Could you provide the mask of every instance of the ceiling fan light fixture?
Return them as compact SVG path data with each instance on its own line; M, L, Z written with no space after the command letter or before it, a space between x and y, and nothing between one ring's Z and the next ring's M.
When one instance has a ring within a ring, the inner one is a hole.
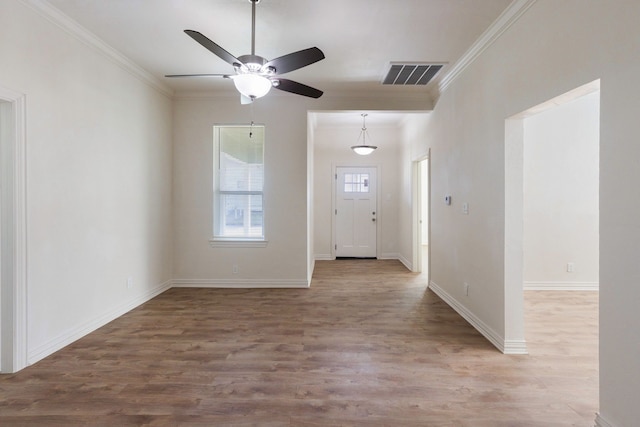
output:
M361 155L368 155L377 149L377 146L371 145L366 143L366 136L368 136L368 132L366 126L366 118L368 114L362 113L361 115L363 119L363 124L360 135L358 140L362 139L362 143L357 145L352 146L350 147L356 154Z
M256 99L265 96L270 91L272 84L270 80L262 75L248 73L246 74L240 74L230 77L233 79L236 89L243 95L251 99Z

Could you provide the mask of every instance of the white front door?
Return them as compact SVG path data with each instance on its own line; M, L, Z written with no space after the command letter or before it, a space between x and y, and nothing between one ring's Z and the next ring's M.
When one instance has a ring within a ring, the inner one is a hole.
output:
M376 167L336 167L336 207L335 212L336 236L335 253L336 257L376 258L377 252L377 208Z

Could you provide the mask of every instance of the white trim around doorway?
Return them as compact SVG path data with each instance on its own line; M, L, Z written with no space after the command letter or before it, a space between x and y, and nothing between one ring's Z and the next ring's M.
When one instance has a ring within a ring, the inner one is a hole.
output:
M2 279L0 283L2 295L2 331L0 335L2 356L1 373L17 372L27 366L27 282L26 169L26 95L0 87L0 99L11 105L10 123L12 123L11 136L4 141L2 149L5 156L2 162L2 212L1 219L4 232L2 247Z

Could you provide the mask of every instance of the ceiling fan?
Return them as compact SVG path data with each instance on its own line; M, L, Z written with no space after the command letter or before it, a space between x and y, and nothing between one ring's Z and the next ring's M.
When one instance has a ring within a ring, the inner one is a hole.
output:
M220 77L232 79L237 89L241 94L241 100L243 104L251 103L256 99L266 95L272 87L288 92L313 98L319 98L324 93L320 90L288 79L284 79L279 76L319 61L325 58L323 53L317 46L292 53L270 60L264 58L255 54L255 37L256 5L261 0L249 0L252 4L252 15L251 54L239 56L237 58L199 32L185 29L185 33L214 54L234 67L235 74L190 74L168 75L164 77Z

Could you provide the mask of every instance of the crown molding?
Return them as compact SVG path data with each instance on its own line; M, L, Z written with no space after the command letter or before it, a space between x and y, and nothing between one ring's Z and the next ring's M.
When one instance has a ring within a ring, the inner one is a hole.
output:
M45 0L18 0L38 13L43 17L57 26L83 43L96 50L112 62L164 95L169 97L173 97L173 90L163 83L158 79L88 30L53 6Z
M446 91L449 86L489 47L509 28L538 0L514 0L493 23L474 43L440 80L438 84L438 89L439 95Z

